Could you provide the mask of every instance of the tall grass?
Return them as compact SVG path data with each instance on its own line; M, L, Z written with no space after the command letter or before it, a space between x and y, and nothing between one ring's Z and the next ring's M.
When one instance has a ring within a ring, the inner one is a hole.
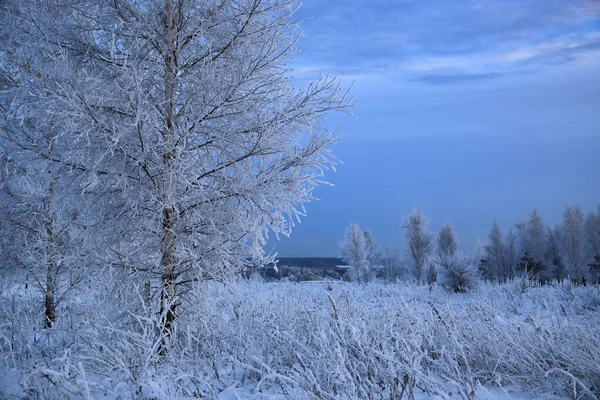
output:
M125 398L211 398L234 387L252 398L279 397L329 399L404 399L429 397L467 399L480 397L488 391L520 390L530 397L563 397L589 399L600 398L600 292L598 288L565 286L529 288L517 283L502 285L481 285L475 293L451 294L439 288L415 287L407 284L297 283L267 283L239 282L235 284L204 284L185 305L166 357L158 357L155 318L134 305L136 296L131 295L125 308L122 299L105 297L105 306L99 308L94 300L98 294L80 295L77 301L67 305L69 317L61 319L54 330L39 330L36 313L41 313L34 297L21 290L4 291L0 299L1 394L35 398L93 398L102 395Z

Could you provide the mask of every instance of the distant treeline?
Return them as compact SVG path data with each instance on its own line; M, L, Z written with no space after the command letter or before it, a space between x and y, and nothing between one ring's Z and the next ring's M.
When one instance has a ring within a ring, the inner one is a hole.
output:
M430 232L429 219L417 208L403 219L402 228L405 232L406 250L403 255L385 248L380 250L372 238L371 232L352 222L347 228L341 244L341 253L346 263L353 266L349 274L357 281L366 281L380 274L376 266L383 266L384 277L392 281L402 279L410 272L418 284L436 282L439 271L447 285L456 291L464 291L479 279L502 283L523 277L544 284L569 280L577 284L600 284L600 207L586 215L578 205L565 207L560 224L548 226L536 208L504 233L498 221L494 219L487 238L487 243L481 244L472 253L461 253L458 246L458 238L451 223L447 221L438 232Z
M297 281L334 280L338 280L343 279L348 269L341 266L346 265L342 259L331 257L293 257L291 258L279 258L276 267L272 265L258 269L256 273L266 281L273 281L284 280Z

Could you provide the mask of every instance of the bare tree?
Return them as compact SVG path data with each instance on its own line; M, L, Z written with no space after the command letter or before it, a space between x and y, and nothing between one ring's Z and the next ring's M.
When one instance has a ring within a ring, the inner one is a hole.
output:
M456 293L465 293L474 290L480 280L480 272L476 263L466 257L462 257L456 256L448 266L442 271L443 275L443 285L448 289Z
M544 246L546 239L546 226L541 216L536 207L531 214L527 222L527 247L530 251L533 257L537 260L543 260L544 250Z
M368 254L367 258L371 266L375 266L379 261L379 255L377 251L379 245L374 241L371 230L364 229L365 242Z
M498 222L495 218L488 236L488 243L485 247L486 261L486 269L485 274L487 279L496 279L500 282L505 282L513 278L515 274L515 267L517 263L517 236L511 228L505 236Z
M312 189L322 182L323 172L337 162L327 148L338 139L321 125L329 111L347 110L351 105L334 79L323 78L300 91L291 87L286 63L299 34L292 20L293 6L292 0L220 2L157 0L145 2L122 0L112 2L77 0L53 4L31 1L8 4L4 29L10 30L12 39L2 51L2 64L15 73L16 89L11 91L11 112L17 120L40 120L55 115L56 147L69 150L52 155L36 141L22 141L17 128L6 129L4 137L39 156L77 172L85 178L81 191L105 193L103 205L111 209L119 204L119 219L100 227L111 251L111 263L161 276L160 326L165 338L171 334L178 304L178 288L197 280L219 279L273 260L263 249L268 231L288 235L296 220L305 214L304 205L312 199ZM42 72L32 80L18 78L32 67Z
M585 263L585 241L584 218L583 213L578 205L566 207L563 215L563 219L561 227L561 242L567 269L572 279L579 282L585 282L587 271L587 267Z
M421 283L423 275L423 270L426 259L431 253L433 249L433 236L428 229L428 221L421 212L421 210L415 209L412 213L404 218L402 228L405 229L408 248L413 265L415 277L418 283Z
M437 262L441 267L440 275L443 286L452 291L458 293L468 292L476 287L477 283L480 279L480 272L477 263L470 259L460 255L458 251L458 242L453 228L450 223L446 223L439 232L437 243ZM428 280L433 275L437 280L437 274L432 263L428 275ZM477 261L478 256L474 258Z
M518 258L518 252L517 235L515 234L513 229L509 229L506 234L504 246L504 263L503 268L505 280L514 278L515 274L515 269L517 264Z
M600 205L596 212L590 212L587 216L585 222L586 248L586 262L590 270L590 274L593 275L592 279L596 282L600 281Z
M3 193L2 199L3 217L6 223L3 234L11 239L2 245L7 257L4 261L12 266L12 274L23 273L27 275L26 280L33 279L34 286L44 295L44 327L50 328L54 327L57 316L57 308L61 300L80 282L84 275L79 262L83 253L81 229L78 225L79 212L75 203L66 201L64 187L70 180L69 175L57 170L56 166L29 156L22 159L16 158L15 151L11 152L13 157L6 154L9 143L0 140L0 145L5 153L2 159L3 168L1 172L0 189Z
M561 235L560 228L558 225L551 229L548 227L547 240L547 248L546 253L547 265L551 266L552 270L552 277L558 281L558 282L562 282L565 276L565 269L564 264L562 258L560 245L561 239Z
M517 224L517 228L519 232L520 250L519 249L522 260L527 259L531 261L527 263L532 269L528 271L533 277L540 278L546 269L545 259L546 241L547 243L546 232L546 227L536 207L524 222Z
M499 281L504 282L509 278L505 260L506 251L505 247L503 234L497 219L494 218L488 238L489 243L485 248L488 259L488 270L486 273L488 279L497 278Z
M355 223L351 223L346 229L343 240L340 244L340 254L343 260L351 266L351 276L358 282L365 282L368 280L370 265L369 256L373 246L367 240L371 236L365 234L366 231L362 229Z
M437 248L437 253L438 263L443 266L445 266L452 260L456 257L458 249L458 244L454 230L450 223L445 223L438 235Z
M398 251L396 250L391 251L386 245L381 256L381 261L383 264L383 273L385 281L394 281L398 279L402 276L402 271Z

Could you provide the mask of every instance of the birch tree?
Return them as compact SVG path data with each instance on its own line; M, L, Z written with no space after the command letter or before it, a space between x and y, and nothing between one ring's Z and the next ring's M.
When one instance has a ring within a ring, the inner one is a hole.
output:
M595 282L599 282L600 272L600 206L596 212L590 212L587 216L585 222L586 248L586 261L593 279Z
M505 249L503 233L497 219L494 218L488 237L488 244L485 248L488 259L488 265L487 278L490 279L495 276L500 282L505 282L509 277L505 267Z
M561 237L562 247L567 269L570 276L574 281L584 282L587 274L587 267L585 263L585 242L584 219L583 213L578 205L566 207L563 215L563 219L561 227Z
M397 250L392 250L386 246L383 250L381 256L381 261L383 265L383 274L385 280L391 282L396 280L401 276L403 272L401 268L399 255Z
M547 267L545 263L546 237L546 227L537 209L534 209L526 220L517 225L519 232L520 246L520 254L523 258L523 260L528 259L532 261L526 263L532 268L529 272L537 277L541 275Z
M437 262L442 267L441 272L443 286L456 293L462 293L467 292L475 288L480 278L480 273L477 263L479 256L472 259L460 255L458 251L458 242L453 228L450 223L446 223L439 232L437 242Z
M293 2L285 0L244 0L236 2L187 0L109 1L76 0L52 2L27 1L7 4L5 29L11 30L11 40L1 58L14 74L16 89L11 92L11 112L16 119L40 119L56 115L56 143L69 151L51 155L36 142L21 142L15 131L5 130L5 137L40 156L84 175L81 191L106 193L104 206L120 205L119 219L100 227L110 239L112 262L159 275L161 280L160 325L164 337L170 336L179 302L178 287L197 280L219 279L272 260L262 249L269 233L288 235L295 222L304 215L314 187L323 183L323 173L337 161L327 148L338 139L323 126L323 119L330 111L347 110L352 105L335 79L323 78L302 90L292 88L287 63L300 33L292 20ZM32 79L19 79L33 65L41 72Z
M54 327L57 316L57 308L60 302L82 279L84 274L79 264L83 253L83 242L78 220L79 212L76 204L66 201L64 187L72 177L57 170L56 165L27 157L21 160L13 156L20 155L15 150L10 156L6 154L7 143L0 142L0 146L4 152L1 172L0 189L3 193L2 199L3 215L6 225L1 233L11 239L2 245L6 257L3 262L11 266L13 275L27 274L26 282L33 279L33 286L43 294L44 312L43 322L46 328Z
M547 265L552 266L552 277L559 282L562 282L565 276L565 269L561 252L561 233L560 228L557 224L553 229L548 228L547 237L547 248L546 253Z
M514 278L515 272L515 267L517 264L518 258L518 249L517 236L512 228L507 231L504 243L504 259L503 257L504 264L503 271L504 269L504 274L507 278L505 279L510 279Z
M413 265L415 277L420 285L423 275L424 264L427 258L431 253L433 249L433 236L428 229L428 221L424 216L421 210L415 209L412 213L404 218L402 227L405 231L407 241L408 249Z
M454 230L450 223L445 223L438 235L437 246L437 256L439 264L445 267L456 257L458 249L458 244Z
M380 261L380 257L377 252L379 245L375 241L370 230L366 229L362 232L364 232L366 248L367 248L367 258L371 266L377 265Z
M27 52L27 42L11 41L12 33L5 29L0 29L0 37L5 45L0 56L0 205L2 209L3 263L10 268L11 275L24 278L27 289L31 280L34 288L40 291L43 297L44 309L43 323L46 328L53 328L56 322L58 305L86 275L80 259L85 252L83 228L85 223L81 215L81 203L74 197L70 197L78 183L77 176L69 166L53 162L53 158L65 151L57 141L56 116L50 115L34 118L26 112L21 113L22 102L27 98L20 93L20 83L27 82L29 87L44 88L39 78L43 75L42 65L33 61L37 54L24 57L22 52ZM9 15L2 9L2 22L5 28L11 26ZM14 60L21 60L21 69L15 67L20 65Z
M370 234L366 234L366 231L361 228L355 223L350 223L346 229L343 239L340 244L340 255L343 260L351 266L351 275L358 282L365 282L368 280L370 264L369 257L373 247L374 242L370 241Z
M448 277L450 274L450 269L454 267L458 260L457 261L458 244L454 230L451 224L446 222L438 234L437 241L436 256L437 254L437 263L442 267L442 271L444 278ZM432 263L428 271L427 278L428 284L430 285L437 280L437 272L433 263Z

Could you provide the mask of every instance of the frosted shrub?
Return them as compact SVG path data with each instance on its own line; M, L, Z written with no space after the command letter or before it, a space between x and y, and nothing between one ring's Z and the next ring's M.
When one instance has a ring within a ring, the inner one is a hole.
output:
M474 290L480 279L480 274L477 265L469 260L463 258L455 257L452 259L445 263L443 270L443 285L448 289L455 293L464 293Z

